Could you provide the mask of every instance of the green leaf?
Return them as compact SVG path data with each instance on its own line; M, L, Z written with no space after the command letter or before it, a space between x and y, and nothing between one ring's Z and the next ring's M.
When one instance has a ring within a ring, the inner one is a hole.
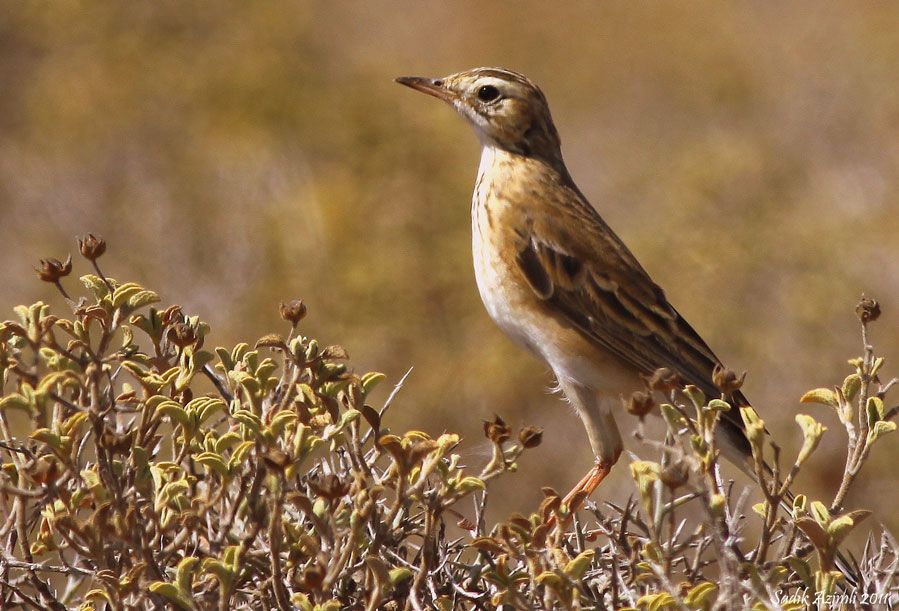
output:
M794 496L792 508L792 514L794 518L797 518L808 513L808 500L806 496L802 494Z
M391 584L395 586L409 580L413 575L412 571L405 567L395 567L389 571L389 580Z
M696 454L703 459L707 458L709 450L709 445L701 435L690 435L691 446Z
M288 409L282 409L273 416L269 425L269 429L275 437L279 437L285 429L287 425L296 421L297 419L297 415L295 411Z
M790 570L786 567L782 565L776 565L770 569L768 579L768 583L772 586L776 586L782 583L790 574Z
M43 395L49 393L55 387L60 384L65 385L74 383L75 387L80 386L75 373L69 370L50 373L42 378L36 389L36 393Z
M869 510L857 510L835 518L827 527L827 534L830 540L831 546L836 547L844 540L855 526L871 514Z
M87 412L77 412L63 421L60 425L60 432L64 435L71 435L77 431L83 423L87 420L88 416Z
M113 293L111 298L113 307L117 308L123 305L132 297L144 290L139 284L129 282L117 287Z
M130 310L135 310L160 301L160 297L154 291L146 290L140 290L129 298L127 303Z
M712 513L717 516L723 515L726 502L726 498L721 494L713 494L709 500L709 508Z
M378 372L368 372L362 376L361 383L363 391L366 396L382 381L387 378L385 374Z
M244 357L250 349L249 345L246 343L238 343L232 350L230 356L230 361L235 365L243 360ZM234 367L228 368L230 369Z
M214 471L224 478L228 476L230 473L229 465L222 456L213 452L203 452L194 456L194 461L199 463L208 468Z
M260 432L262 427L262 423L261 419L250 411L241 409L232 414L233 419L250 429L253 433L258 435Z
M217 453L222 453L231 448L236 444L241 441L240 435L233 431L229 431L216 439L211 449ZM255 442L244 442L249 444L252 446Z
M867 443L871 444L878 440L881 437L896 430L897 426L896 422L888 421L878 421L868 433Z
M195 570L200 561L198 557L184 557L178 564L176 570L176 577L175 581L178 588L182 593L187 594L191 592L192 577Z
M229 462L230 464L235 465L243 462L246 456L255 446L257 442L248 440L243 442L233 450Z
M752 447L753 454L758 460L763 460L763 453L765 434L765 427L764 423L752 407L740 407L740 414L745 426L745 433Z
M187 411L178 403L172 400L168 400L159 405L156 409L156 412L169 417L173 424L178 424L182 426L186 429L190 427L191 419Z
M694 385L690 384L683 389L684 393L689 397L694 406L697 410L701 409L706 403L706 398L704 393L699 388Z
M716 584L706 581L698 584L689 590L685 598L686 604L693 608L702 609L710 607L713 601L712 597L717 588Z
M723 412L728 411L732 408L727 402L720 399L712 399L708 404L708 408L713 411L719 411Z
M360 410L353 409L349 409L342 414L338 423L336 424L327 425L324 430L322 435L325 440L329 440L345 429L347 425L357 419L361 414Z
M222 399L214 397L200 397L192 400L187 404L186 409L191 413L195 414L197 424L201 424L207 420L215 411L220 411L226 414L229 412L226 404Z
M88 601L94 601L98 602L102 601L110 604L114 604L108 593L104 590L100 588L96 588L91 590L90 590L84 594L84 599Z
M485 490L485 483L480 478L472 476L463 477L456 486L456 490L462 494L467 494L476 490Z
M230 371L234 369L235 363L231 358L231 354L226 348L222 347L216 347L215 352L219 359L225 371Z
M677 432L687 426L687 420L673 405L666 403L660 404L660 410L665 420L668 424L672 431Z
M825 505L819 501L812 501L810 508L810 512L813 518L825 529L832 519L830 513Z
M99 277L93 274L87 274L80 277L80 280L85 287L92 292L98 301L109 294L109 289L104 281Z
M852 401L860 390L861 384L861 378L857 372L846 377L842 385L842 393L847 401Z
M595 555L595 550L586 550L566 564L564 571L570 578L576 581L582 579L586 571L589 567Z
M557 591L561 590L564 585L564 582L562 577L551 571L543 571L536 577L535 582L539 585L547 587Z
M217 559L211 558L205 558L202 563L202 571L206 573L210 573L216 577L219 581L223 590L230 591L230 587L234 579L234 574L230 567L225 563Z
M338 425L342 430L344 428L352 422L358 419L361 414L360 410L353 409L349 409L341 415Z
M867 419L867 424L869 429L873 429L876 423L882 419L881 414L881 410L877 409L877 404L873 401L874 397L870 397L865 406L865 415ZM881 408L882 410L882 401L881 403Z
M233 545L226 548L223 555L223 560L231 569L236 575L238 569L238 565L240 558L240 545Z
M856 525L871 515L872 515L872 511L864 509L857 509L859 510L854 510L847 513L845 515L852 519Z
M836 393L833 390L825 388L818 388L807 392L800 398L800 403L815 403L837 407L839 404Z
M868 398L866 405L868 413L875 417L875 421L879 421L883 419L885 414L884 402L881 398L874 396Z
M305 383L298 383L295 388L305 404L311 407L319 404L319 400L311 386Z
M165 598L184 611L192 611L192 605L190 601L186 599L174 584L162 581L156 581L149 585L150 591Z
M31 414L32 408L32 404L30 400L18 393L13 393L0 399L0 410L15 409L23 411L27 414Z
M837 542L843 539L851 530L854 525L854 523L851 517L845 515L835 518L827 527L827 533L831 540Z
M30 438L43 443L59 453L62 447L62 441L60 436L46 428L40 428L31 433Z
M637 601L637 606L641 608L645 608L651 611L661 611L663 608L675 606L677 601L669 593L657 593L655 594L649 594L641 596Z
M796 556L791 556L787 558L787 563L792 570L797 574L802 582L809 588L813 588L814 582L811 569L808 562Z
M644 461L633 461L630 465L632 476L637 484L640 494L645 495L650 492L655 481L659 479L661 471L661 466L657 463L650 461Z
M796 461L799 465L803 464L816 448L823 434L827 429L810 416L805 414L796 414L795 419L803 431L804 440Z

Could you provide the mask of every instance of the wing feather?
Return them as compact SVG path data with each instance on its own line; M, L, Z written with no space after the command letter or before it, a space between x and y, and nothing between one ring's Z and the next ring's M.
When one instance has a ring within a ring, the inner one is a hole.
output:
M686 383L695 385L710 397L721 395L712 382L712 371L720 361L706 343L668 301L660 287L655 284L626 247L605 224L591 206L574 208L576 219L562 217L532 219L526 230L520 232L522 247L516 258L519 266L533 292L588 339L648 376L661 366L676 371ZM729 428L742 430L742 421L736 409L725 413L724 421ZM749 405L744 396L737 391L731 400L737 405ZM578 235L571 235L573 226L577 227ZM571 245L580 245L583 250L577 251Z

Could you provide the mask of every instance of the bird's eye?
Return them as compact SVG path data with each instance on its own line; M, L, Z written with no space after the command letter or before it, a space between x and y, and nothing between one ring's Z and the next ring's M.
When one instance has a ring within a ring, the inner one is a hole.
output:
M495 86L489 85L485 85L478 88L477 95L478 99L484 102L490 102L495 100L499 98L500 94L499 90Z

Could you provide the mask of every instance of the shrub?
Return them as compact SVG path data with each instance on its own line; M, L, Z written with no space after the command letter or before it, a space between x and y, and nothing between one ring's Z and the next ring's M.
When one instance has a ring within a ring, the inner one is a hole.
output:
M0 483L6 551L0 565L0 604L42 609L161 608L437 609L632 607L643 609L794 608L816 595L884 601L895 592L897 546L889 533L871 534L850 586L837 567L841 543L868 513L840 507L868 454L895 425L883 399L893 382L879 383L883 363L868 345L867 330L879 311L872 301L859 305L866 350L839 387L810 391L802 400L832 406L849 434L845 476L832 504L791 495L792 484L826 429L808 415L796 415L805 442L788 469L752 408L741 410L755 454L761 502L744 516L747 493L735 494L720 473L714 430L727 403L689 386L669 391L659 408L668 428L662 439L650 439L640 422L635 433L658 458L631 462L636 498L593 505L574 517L552 488L534 514L513 516L488 528L484 516L489 481L514 468L521 453L540 443L541 431L530 427L514 432L499 416L483 426L494 450L487 464L473 469L461 463L458 435L390 431L384 416L402 381L378 410L369 397L384 375L353 373L341 346L324 346L301 333L306 309L300 300L280 305L288 332L229 348L206 349L210 328L175 305L160 309L156 292L104 276L97 262L106 244L91 235L80 244L94 271L80 278L90 296L73 299L64 287L72 261L43 260L39 277L57 286L72 307L72 318L59 318L43 303L15 308L16 320L0 323L0 445L4 458ZM717 372L725 391L740 380L729 372ZM654 409L654 401L643 394L634 405ZM789 516L777 514L789 498ZM823 609L838 599L821 598Z

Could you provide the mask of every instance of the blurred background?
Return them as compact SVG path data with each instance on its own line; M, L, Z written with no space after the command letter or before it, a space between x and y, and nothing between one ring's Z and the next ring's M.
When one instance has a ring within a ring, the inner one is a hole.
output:
M100 3L62 0L49 4L4 2L0 10L0 305L7 318L13 305L42 299L64 309L64 303L32 271L38 259L77 250L73 239L90 231L106 237L111 250L103 262L108 275L143 283L211 323L213 345L229 345L282 329L277 302L301 296L311 306L304 333L347 347L358 371L381 370L389 376L376 402L414 365L388 419L395 428L462 432L467 460L480 465L488 452L480 423L498 413L513 425L542 425L546 442L523 457L521 472L503 478L491 495L496 515L536 508L543 484L567 491L593 460L579 421L560 400L545 391L552 381L545 367L512 346L483 312L470 268L469 200L478 161L477 139L451 109L392 83L397 75L441 75L480 65L504 66L526 73L542 86L551 104L569 167L579 186L730 368L750 371L745 390L791 458L801 436L792 416L801 408L831 427L819 452L799 480L799 489L829 501L841 475L844 431L828 408L797 403L805 389L840 383L862 346L854 307L862 291L880 300L885 312L872 334L888 375L899 370L899 4L719 3L376 2ZM847 505L872 507L878 519L899 528L895 471L898 438L880 444ZM599 494L623 501L631 485L623 465ZM623 414L622 432L633 430L634 421ZM79 259L75 275L88 271Z

